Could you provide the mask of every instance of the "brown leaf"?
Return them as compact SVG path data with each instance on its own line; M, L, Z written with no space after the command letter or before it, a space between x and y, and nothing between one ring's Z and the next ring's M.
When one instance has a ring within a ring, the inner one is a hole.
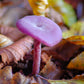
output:
M0 34L0 48L3 48L8 46L14 43L13 42L10 38L9 38L4 35Z
M15 73L13 77L10 81L11 84L29 84L30 78L25 77L25 76L18 72L19 73Z
M5 67L5 68L0 70L0 84L4 84L4 81L6 81L6 82L10 80L13 76L12 72L12 68L9 66ZM6 84L6 83L5 82L5 84Z
M8 10L2 18L0 18L0 25L12 26L16 26L16 24L17 20L26 15L28 15L28 11L23 8L17 7L12 7L8 9ZM15 11L14 12L14 10L15 10ZM10 19L9 20L9 18L10 18Z
M0 25L0 33L7 36L8 37L13 41L16 41L20 39L25 36L26 36L26 35L19 31L17 28L13 27L6 26L2 25Z
M2 1L2 3L0 0L0 7L9 6L7 5L12 5L12 2L8 1L6 2Z
M0 49L1 61L1 62L8 63L13 62L13 61L17 63L18 61L23 60L23 56L24 57L26 53L30 51L33 43L33 39L31 37L27 36L19 40L13 44L9 46L2 49Z
M0 84L43 84L42 80L38 77L34 76L36 77L33 76L29 77L30 76L26 76L22 74L19 72L18 72L14 74L12 72L12 67L10 66L6 66L6 67L0 70Z
M16 41L20 39L25 36L27 36L21 32L17 29L15 28L14 30L6 34L4 34L12 40L12 41Z
M80 75L76 75L73 79L78 79L82 80L83 79L84 81L84 74Z
M51 61L51 57L47 57L49 56L45 53L42 54L42 59L46 64L42 70L40 71L40 75L41 74L45 77L49 79L56 79L60 78L60 77L62 73L62 71L56 67L56 65Z
M48 55L53 57L54 59L64 61L66 62L70 60L69 59L75 56L75 54L79 53L79 49L81 46L80 45L76 45L69 42L65 39L63 39L59 44L52 47L47 47L45 48L44 46L43 50L45 53L46 51Z
M63 19L61 15L52 8L49 8L49 10L48 17L55 22L61 26L62 24L63 26ZM61 23L61 24L60 25L60 23Z
M82 53L78 55L78 56L71 60L67 67L69 69L75 69L80 70L84 70L84 52L82 52Z
M73 36L68 38L67 37L67 41L68 41L76 45L82 45L83 47L84 43L84 36Z
M14 27L10 27L2 25L0 25L0 33L5 35L6 34L11 32L15 30L15 28Z

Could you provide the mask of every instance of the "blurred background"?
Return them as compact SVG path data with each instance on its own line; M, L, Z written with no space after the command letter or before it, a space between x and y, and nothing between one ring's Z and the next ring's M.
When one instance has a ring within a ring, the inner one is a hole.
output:
M46 17L47 17L51 19L58 24L61 28L63 32L63 37L65 38L75 35L84 35L83 29L84 21L83 23L84 19L84 0L51 0L51 2L50 4L50 0L49 0L48 5L48 7L46 11ZM16 22L18 19L23 17L27 15L33 15L33 13L32 9L29 4L28 1L29 0L0 0L0 25L4 25L9 26L16 27Z

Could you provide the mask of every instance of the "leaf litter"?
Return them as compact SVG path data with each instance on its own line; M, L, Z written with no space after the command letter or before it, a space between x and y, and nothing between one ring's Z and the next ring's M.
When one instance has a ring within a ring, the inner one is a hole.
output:
M62 7L60 5L60 10L58 10L52 6L49 10L53 12L52 13L50 12L46 13L49 14L46 16L50 18L54 21L60 26L63 32L63 38L61 42L59 44L52 47L49 47L42 45L41 62L40 72L39 75L41 76L31 76L33 59L33 39L30 37L28 37L19 31L15 26L16 21L23 16L32 14L34 13L29 13L33 11L32 10L28 10L26 6L27 5L23 5L23 1L16 3L16 0L11 3L10 0L7 0L9 2L5 3L0 1L1 4L0 11L2 11L0 17L0 34L2 34L10 38L14 43L4 48L0 49L0 84L48 84L48 82L51 84L83 84L84 82L84 77L83 73L84 73L83 55L84 51L83 32L83 26L84 22L78 19L78 22L76 22L76 17L78 17L79 16L75 15L74 10L72 7L65 4L66 2L62 1L62 3L66 5L65 6L63 5L64 9L67 5L68 8L66 8L67 13L63 14L58 11L60 11ZM78 3L81 3L78 1L75 7L74 2L72 5L76 10L77 11L78 11L77 6ZM69 20L71 20L74 19L73 22L70 23ZM69 12L67 11L68 9L72 11L72 13ZM64 0L68 2L71 0ZM57 14L59 17L58 19L56 16ZM57 0L56 4L58 4L58 0ZM16 10L16 13L14 13L14 10ZM71 18L71 14L72 14L72 17L74 18ZM12 17L9 19L10 15ZM67 16L69 13L69 17ZM6 1L5 0L1 0L4 1ZM30 39L25 39L28 38ZM82 15L81 17L83 17ZM30 52L27 52L28 51Z

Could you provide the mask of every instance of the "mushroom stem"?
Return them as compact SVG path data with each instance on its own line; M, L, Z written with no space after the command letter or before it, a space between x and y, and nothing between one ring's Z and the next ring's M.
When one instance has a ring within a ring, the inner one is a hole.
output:
M38 74L40 70L40 66L41 56L41 43L37 40L35 40L34 45L34 51L33 64L33 72L31 72L35 75Z

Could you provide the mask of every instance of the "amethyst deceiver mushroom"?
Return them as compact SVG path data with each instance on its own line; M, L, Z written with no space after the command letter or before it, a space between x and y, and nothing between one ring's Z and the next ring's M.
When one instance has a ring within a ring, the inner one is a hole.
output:
M45 44L47 46L53 46L60 42L60 41L62 38L62 32L60 28L56 23L51 20L47 18L42 16L37 16L33 15L31 16L27 16L19 20L18 20L16 24L19 30L28 35L29 35L35 39L34 46L34 50L33 65L33 73L34 75L39 73L40 66L41 54L41 43Z

